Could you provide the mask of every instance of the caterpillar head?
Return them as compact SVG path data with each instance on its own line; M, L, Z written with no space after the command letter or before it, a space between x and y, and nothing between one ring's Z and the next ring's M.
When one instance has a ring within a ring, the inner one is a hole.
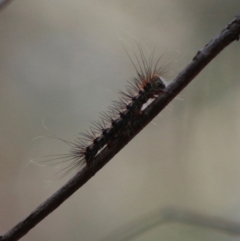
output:
M155 74L155 76L154 74L150 81L151 86L155 94L159 94L159 93L163 92L166 87L165 83L164 82L162 77L158 75Z

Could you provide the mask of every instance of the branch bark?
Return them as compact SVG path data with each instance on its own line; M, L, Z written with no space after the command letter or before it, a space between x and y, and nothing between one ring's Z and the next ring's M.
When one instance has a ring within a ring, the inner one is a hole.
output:
M1 11L9 4L14 0L0 0L0 11Z
M154 102L145 109L144 114L140 117L138 122L133 124L131 133L124 133L121 139L113 141L111 148L106 147L101 153L101 156L95 156L92 167L85 167L80 171L56 192L38 207L28 216L5 234L0 237L0 241L13 241L18 240L48 215L58 207L77 190L82 186L104 166L108 163L111 158L113 157L151 121L156 116L166 107L168 103L176 97L201 71L210 61L232 42L239 39L240 31L240 14L235 19L224 28L220 34L214 38L202 49L197 52L191 63L186 66L178 75L171 84L167 87L167 91L159 96Z

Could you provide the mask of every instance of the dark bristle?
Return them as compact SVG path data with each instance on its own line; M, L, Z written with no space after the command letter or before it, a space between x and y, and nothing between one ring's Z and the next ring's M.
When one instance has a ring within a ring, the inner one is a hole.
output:
M115 138L121 137L122 133L130 133L132 123L137 121L141 113L143 112L142 107L149 99L154 98L165 91L166 87L163 80L167 72L167 65L161 66L160 64L161 56L155 62L154 59L155 47L148 60L145 56L141 45L137 42L137 46L139 53L139 57L133 51L134 61L126 50L124 47L124 49L132 64L136 72L136 76L132 80L127 82L128 84L125 92L119 90L119 100L113 101L113 104L109 107L107 112L102 112L100 115L100 120L98 121L91 122L92 126L88 131L81 133L75 142L70 142L64 141L72 148L69 154L57 157L53 157L54 160L59 160L63 162L70 162L69 166L64 169L67 173L73 170L76 170L84 165L91 166L96 155L101 155L101 151L107 146L111 149L111 144Z

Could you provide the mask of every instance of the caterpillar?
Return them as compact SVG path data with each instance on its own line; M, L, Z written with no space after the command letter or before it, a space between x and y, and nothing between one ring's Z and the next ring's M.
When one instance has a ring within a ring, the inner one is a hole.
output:
M140 115L144 114L144 105L150 100L155 98L165 91L166 87L164 82L166 74L167 65L160 65L160 61L161 57L154 62L154 50L148 60L144 55L142 47L138 45L140 53L140 58L134 53L136 65L124 47L124 49L128 56L137 74L131 81L128 81L128 85L125 92L120 91L120 96L118 100L113 102L112 106L109 107L108 111L101 114L100 120L93 122L89 130L84 133L80 133L80 137L75 142L71 142L58 138L71 146L71 149L69 153L55 156L54 160L60 159L67 163L67 172L78 169L84 165L91 166L96 156L101 155L101 151L106 147L111 148L111 142L117 138L121 138L123 131L130 131L132 123L137 122Z

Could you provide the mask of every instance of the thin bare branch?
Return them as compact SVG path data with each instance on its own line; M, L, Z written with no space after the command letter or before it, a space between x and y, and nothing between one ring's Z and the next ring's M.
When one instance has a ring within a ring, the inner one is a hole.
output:
M203 49L198 51L191 63L182 70L171 84L167 87L167 91L159 96L153 103L146 108L143 115L139 118L138 122L134 123L130 132L123 134L122 138L114 140L111 144L111 148L106 147L101 153L101 156L99 155L94 158L93 165L89 167L85 167L80 171L55 193L38 207L27 217L10 230L0 238L1 241L10 241L18 240L26 234L30 230L65 201L69 197L92 177L114 156L150 122L161 111L166 107L168 103L176 97L199 73L209 62L227 46L234 41L239 39L240 31L240 14L216 37L211 40Z
M0 11L1 11L9 4L14 0L0 0Z

